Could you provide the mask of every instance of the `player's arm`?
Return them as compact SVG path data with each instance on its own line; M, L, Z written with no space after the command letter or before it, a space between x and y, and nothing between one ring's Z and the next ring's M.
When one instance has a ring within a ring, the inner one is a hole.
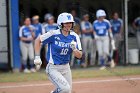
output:
M34 44L35 51L35 55L34 64L36 65L36 69L39 70L42 63L40 56L40 51L42 43L44 45L52 41L53 37L53 32L48 32L44 34L37 37L37 39L35 41L35 46Z
M74 51L73 49L74 56L78 58L81 58L82 56L82 51L81 51L77 49L75 49Z
M80 39L78 35L76 35L76 43L74 40L71 42L71 46L73 51L74 56L78 58L81 58L82 56L82 50L81 52L82 49Z

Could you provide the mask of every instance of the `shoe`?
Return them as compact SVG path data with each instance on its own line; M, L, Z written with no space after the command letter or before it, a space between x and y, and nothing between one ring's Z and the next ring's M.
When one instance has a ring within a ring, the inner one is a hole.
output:
M111 60L110 65L111 68L114 68L115 66L114 60Z
M31 68L30 71L34 73L37 71L33 68Z
M26 68L26 70L25 68L23 72L26 73L31 73L31 71L30 70Z
M52 90L50 93L54 93Z
M100 70L105 70L106 68L106 66L102 66L101 68L100 66Z

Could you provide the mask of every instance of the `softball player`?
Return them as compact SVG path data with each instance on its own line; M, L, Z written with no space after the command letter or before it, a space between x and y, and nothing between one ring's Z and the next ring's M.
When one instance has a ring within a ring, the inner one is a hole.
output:
M36 70L34 68L34 62L33 64L34 56L34 50L33 46L34 34L34 28L31 24L30 18L26 18L24 22L25 25L22 26L19 31L20 42L20 46L22 57L22 63L24 67L24 71L25 73L36 72ZM31 69L29 70L27 66L27 59L29 55Z
M138 47L140 50L140 17L138 17L134 20L133 25L134 27L137 31L136 35L137 39Z
M35 16L33 16L32 19L32 25L34 26L35 30L34 29L35 35L35 39L44 32L44 30L41 24L40 22L39 24L39 16L37 15Z
M54 17L51 15L47 17L47 22L43 27L45 30L46 31L42 33L45 33L49 31L58 29L58 25L55 23L54 22Z
M80 40L78 36L75 32L71 30L73 26L74 22L73 17L70 13L62 13L58 16L57 23L60 29L50 31L44 34L37 38L37 40L35 43L35 53L36 55L34 61L34 63L38 69L41 64L42 64L39 54L41 42L44 45L48 44L48 48L47 57L48 62L49 62L46 68L46 73L47 73L50 80L55 86L56 88L56 90L50 93L71 93L72 87L72 79L71 72L69 64L70 60L70 57L73 51L74 55L78 58L81 58L82 56L82 51L81 53L82 47L81 49L81 44Z
M114 36L116 50L115 51L115 62L118 63L119 57L119 53L118 52L119 46L121 42L122 38L123 24L122 20L120 19L117 12L116 11L113 15L113 19L110 20L111 26L112 24L111 30L112 28L113 38Z
M94 43L93 45L93 35L92 37L93 33L93 29L92 25L89 21L89 16L90 15L87 14L83 15L83 21L81 23L82 37L82 42L83 50L85 57L85 61L84 61L86 64L87 67L88 56L90 53L90 65L94 65L95 63L96 49L96 44Z
M105 19L106 15L105 11L100 9L96 12L97 21L96 19L93 23L93 25L94 35L96 40L97 50L98 50L99 60L101 64L101 68L100 69L102 70L106 68L105 66L105 62L107 58L109 62L111 62L111 65L113 65L111 61L111 57L110 59L109 52L109 35L112 41L113 39L113 34L112 36L111 26L109 21Z

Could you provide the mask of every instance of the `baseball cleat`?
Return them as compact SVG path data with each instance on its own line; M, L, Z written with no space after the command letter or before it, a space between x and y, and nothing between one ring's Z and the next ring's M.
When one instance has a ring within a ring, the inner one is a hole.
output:
M100 66L100 70L105 70L106 68L106 66L102 66L101 68Z
M114 60L111 60L110 65L111 68L114 68L115 66Z
M34 73L37 71L33 68L31 68L30 71Z
M23 72L26 73L31 73L31 71L30 70L26 68L26 70L25 68Z

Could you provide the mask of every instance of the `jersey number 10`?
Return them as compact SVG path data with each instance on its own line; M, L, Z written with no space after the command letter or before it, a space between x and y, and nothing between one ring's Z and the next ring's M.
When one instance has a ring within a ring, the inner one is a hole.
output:
M61 51L60 55L67 55L68 49L66 48L65 50L64 47Z

